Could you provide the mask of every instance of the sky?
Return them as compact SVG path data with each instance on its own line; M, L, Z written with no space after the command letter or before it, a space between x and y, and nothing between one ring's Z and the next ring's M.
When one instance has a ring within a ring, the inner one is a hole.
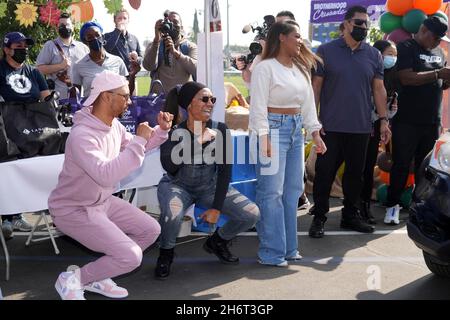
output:
M308 34L308 24L310 9L310 0L228 0L229 5L230 23L230 45L236 44L246 46L250 44L254 36L252 33L242 34L242 28L247 24L262 24L264 16L269 14L276 15L279 11L286 10L292 11L300 25L303 37L307 38ZM195 10L204 11L204 0L143 0L140 8L136 11L129 6L128 0L123 0L124 7L128 9L130 13L130 23L128 28L129 32L137 36L142 44L146 39L153 40L154 34L154 26L156 21L163 17L163 12L167 9L179 12L186 30L191 30L193 23ZM94 6L94 19L100 22L105 32L108 32L114 29L113 17L107 13L102 0L91 0ZM222 22L222 28L224 35L224 45L226 45L227 39L227 0L219 0ZM199 15L200 30L203 30L203 15Z

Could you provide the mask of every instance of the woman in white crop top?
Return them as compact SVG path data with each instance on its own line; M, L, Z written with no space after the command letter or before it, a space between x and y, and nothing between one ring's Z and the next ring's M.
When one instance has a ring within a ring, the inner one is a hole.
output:
M257 226L260 243L258 253L260 264L274 266L288 266L288 261L300 259L297 237L297 208L298 200L303 191L304 154L303 127L312 134L317 152L326 153L326 147L320 136L321 125L318 121L309 71L316 65L317 58L303 43L298 24L293 20L275 23L270 29L262 59L253 72L251 86L251 102L249 128L253 137L258 136L259 148L257 170L256 202L260 208L261 219Z

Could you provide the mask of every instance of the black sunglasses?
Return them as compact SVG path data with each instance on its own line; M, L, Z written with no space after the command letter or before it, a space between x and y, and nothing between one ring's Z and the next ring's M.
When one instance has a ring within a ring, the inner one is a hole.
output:
M369 27L369 22L368 20L360 19L350 19L350 21L353 21L356 26L362 26L364 23L366 27Z
M205 96L200 99L200 100L205 103L208 103L209 100L211 100L212 104L215 104L217 100L217 99L218 98L214 97Z

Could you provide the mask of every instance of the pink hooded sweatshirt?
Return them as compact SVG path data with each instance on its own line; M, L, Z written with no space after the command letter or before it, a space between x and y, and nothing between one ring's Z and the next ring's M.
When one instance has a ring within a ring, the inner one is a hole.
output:
M145 156L145 152L159 147L168 137L168 131L162 130L159 126L155 127L155 132L148 143L144 138L130 134L118 120L114 119L111 128L92 114L92 107L86 107L75 114L74 123L66 144L64 165L56 188L51 194L48 201L49 209L52 216L64 216L83 208L103 205L115 192L120 181L141 166Z

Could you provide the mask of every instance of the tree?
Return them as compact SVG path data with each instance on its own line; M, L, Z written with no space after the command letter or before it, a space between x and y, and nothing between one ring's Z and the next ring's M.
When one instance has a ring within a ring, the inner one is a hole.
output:
M191 37L191 39L190 40L195 43L197 43L198 34L200 33L198 18L198 15L197 10L195 10L193 26Z

